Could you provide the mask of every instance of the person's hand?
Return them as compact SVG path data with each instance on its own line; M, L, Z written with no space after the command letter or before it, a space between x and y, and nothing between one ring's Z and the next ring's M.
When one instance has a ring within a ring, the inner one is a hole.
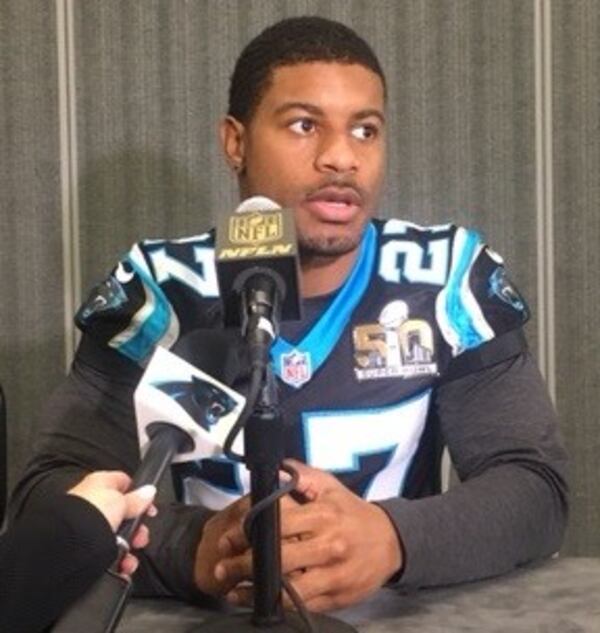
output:
M126 493L131 481L130 477L122 471L97 471L88 475L67 493L81 497L93 505L104 515L112 530L116 531L123 520L134 518L144 513L154 517L158 511L152 502L156 494L156 486L145 486ZM145 525L140 525L130 544L133 549L141 549L149 544L149 531ZM127 575L133 574L138 567L138 558L129 552L121 561L120 572Z
M156 509L151 506L153 500L156 494L156 488L152 486L145 486L129 492L125 492L132 482L128 475L120 471L97 471L87 475L78 484L68 491L68 494L76 495L83 498L92 504L105 516L113 531L116 531L123 520L137 517L145 512L154 515Z
M383 585L402 565L402 552L399 538L391 521L383 509L358 497L331 475L289 459L301 476L297 488L308 500L307 504L281 503L282 552L282 572L288 577L308 608L316 612L340 608L358 602ZM233 586L227 597L232 603L248 605L252 602L252 588L237 584L243 579L251 577L251 555L244 550L245 538L239 528L232 526L220 538L228 543L229 555L218 563L215 573L219 576L223 587ZM291 605L286 597L286 607Z
M195 566L195 582L198 588L205 593L215 596L224 596L239 583L252 580L252 553L243 529L243 522L250 508L250 496L245 496L212 516L204 526L202 536L196 551ZM244 565L239 565L234 572L226 573L227 561L233 558L244 561ZM280 506L281 510L298 505L291 497L287 496L280 500Z
M249 496L245 496L213 515L204 525L201 539L196 550L194 573L195 584L204 593L215 596L222 596L233 587L233 580L225 581L217 577L214 570L225 554L238 555L248 554L248 544L243 533L242 522L250 506ZM238 538L234 551L223 537L230 531L241 532L243 537Z

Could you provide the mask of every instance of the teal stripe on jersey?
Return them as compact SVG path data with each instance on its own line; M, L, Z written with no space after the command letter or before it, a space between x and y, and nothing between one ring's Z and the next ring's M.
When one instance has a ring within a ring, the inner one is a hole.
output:
M294 345L279 336L272 348L271 352L273 372L281 378L281 356L296 350L310 355L312 373L316 372L321 365L325 362L339 340L355 309L360 302L370 280L375 260L376 242L376 229L371 222L367 227L362 240L358 257L348 278L332 302L303 339Z
M458 262L451 274L447 287L447 294L445 308L449 323L458 335L461 350L474 348L486 341L475 326L472 318L462 296L462 286L470 271L473 258L480 243L479 235L473 231L468 231Z
M145 309L150 300L153 305L152 310L137 326L129 339L116 345L116 349L136 362L140 362L148 356L167 331L170 323L170 310L168 301L160 287L153 278L142 269L132 258L128 257L127 260L141 279L147 294L146 304L141 310ZM134 320L138 315L133 316Z

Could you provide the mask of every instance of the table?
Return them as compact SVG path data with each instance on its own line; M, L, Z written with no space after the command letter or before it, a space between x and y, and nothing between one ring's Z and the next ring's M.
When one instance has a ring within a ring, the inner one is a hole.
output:
M600 558L558 558L516 571L499 578L447 588L430 589L402 595L384 588L362 604L331 614L352 624L362 633L469 633L600 633ZM172 600L135 600L129 605L117 633L195 633L200 630L200 623L214 617L214 613Z

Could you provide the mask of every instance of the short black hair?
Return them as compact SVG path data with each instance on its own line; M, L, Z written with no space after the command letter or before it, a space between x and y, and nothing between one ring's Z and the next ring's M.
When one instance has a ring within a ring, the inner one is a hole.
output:
M376 56L369 44L350 28L341 23L317 16L302 16L284 19L268 27L246 45L237 61L230 81L228 114L245 124L249 121L269 85L272 71L278 67L318 61L338 62L352 64L359 64L371 70L381 78L385 93L386 83L384 73Z

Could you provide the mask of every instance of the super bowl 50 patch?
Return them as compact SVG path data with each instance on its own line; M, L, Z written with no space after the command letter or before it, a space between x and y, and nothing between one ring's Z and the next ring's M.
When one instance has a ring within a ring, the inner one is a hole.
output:
M437 371L432 328L427 321L420 319L410 319L408 307L404 301L397 300L387 304L381 312L378 323L364 324L354 327L353 334L355 373L358 381L391 377L410 378L425 375L436 375Z

